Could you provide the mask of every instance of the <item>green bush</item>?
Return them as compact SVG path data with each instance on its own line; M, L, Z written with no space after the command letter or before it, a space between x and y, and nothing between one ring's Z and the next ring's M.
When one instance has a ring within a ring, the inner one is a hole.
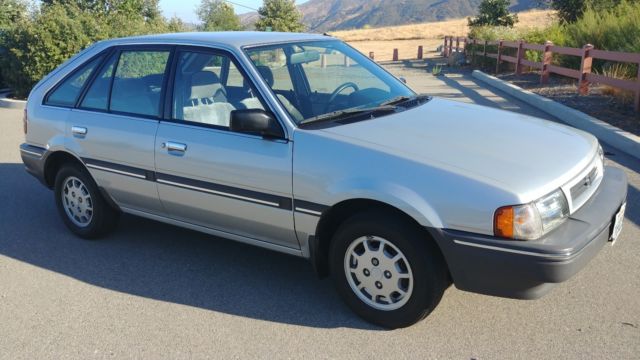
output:
M18 97L26 97L35 83L70 57L97 41L110 38L170 31L180 31L181 23L176 21L167 22L164 18L155 16L150 17L150 11L144 7L150 1L127 1L120 3L132 8L120 7L111 8L108 12L82 9L73 2L61 2L55 1L50 4L44 4L27 16L19 19L12 27L0 33L0 46L2 50L0 57L0 76Z
M603 9L599 7L588 6L582 17L571 23L557 23L542 29L532 29L518 30L507 27L493 27L487 26L470 28L469 37L479 39L493 41L500 39L514 41L521 39L528 43L543 44L547 41L552 41L554 45L581 48L586 44L591 44L597 49L630 52L640 52L640 2L621 1L618 5L608 9ZM580 57L553 54L553 63L566 67L577 69L580 63ZM527 50L525 54L525 58L532 61L542 61L542 52ZM595 60L593 65L595 71L601 71L610 64L604 61ZM480 64L491 65L495 66L495 60L487 59L479 62ZM637 66L629 65L627 72L636 72ZM488 47L488 52L496 53L496 46ZM512 55L509 51L514 50L505 50L505 54ZM482 51L481 45L475 51Z
M577 47L581 47L586 44L591 44L598 49L615 51L636 52L640 52L640 2L631 2L623 1L618 5L607 10L599 10L589 7L585 11L582 17L575 22L564 25L564 30L568 39L567 46Z

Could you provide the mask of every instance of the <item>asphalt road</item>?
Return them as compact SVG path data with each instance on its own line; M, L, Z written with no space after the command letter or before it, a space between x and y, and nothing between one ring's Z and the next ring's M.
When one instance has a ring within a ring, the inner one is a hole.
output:
M343 305L328 280L318 280L307 261L131 216L124 215L116 233L101 241L85 241L75 238L64 227L54 207L53 194L23 170L17 146L23 141L20 111L0 109L0 359L129 358L354 358L489 359L508 358L539 359L639 359L640 349L640 162L607 147L609 164L625 169L630 179L626 224L617 245L607 247L580 273L538 301L520 301L477 295L449 288L438 308L425 321L406 329L386 331L363 322ZM424 76L408 79L411 86L439 89L444 97L458 90L455 84L438 85ZM479 96L507 106L516 106L495 92ZM518 111L533 111L517 104ZM458 83L471 80L453 77Z

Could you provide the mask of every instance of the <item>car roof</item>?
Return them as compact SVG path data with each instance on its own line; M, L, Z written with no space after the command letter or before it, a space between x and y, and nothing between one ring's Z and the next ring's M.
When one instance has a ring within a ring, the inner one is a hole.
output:
M108 40L107 42L113 44L117 44L138 43L142 42L149 43L165 43L178 44L183 43L187 44L192 43L219 45L226 45L231 47L240 48L247 46L276 43L335 39L334 38L319 34L274 32L242 31L232 31L230 32L191 32L160 34L130 37Z

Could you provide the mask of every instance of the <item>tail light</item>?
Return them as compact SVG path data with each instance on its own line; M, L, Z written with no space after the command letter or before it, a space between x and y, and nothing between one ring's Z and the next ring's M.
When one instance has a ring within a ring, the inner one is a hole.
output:
M23 131L26 136L28 129L28 120L27 111L25 108L23 115Z

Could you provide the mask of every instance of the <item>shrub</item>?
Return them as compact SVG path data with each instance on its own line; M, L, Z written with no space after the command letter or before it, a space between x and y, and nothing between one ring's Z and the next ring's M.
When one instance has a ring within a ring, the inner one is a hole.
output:
M152 1L138 2L132 1L122 2L134 7L131 9L113 8L106 12L80 8L72 1L63 3L55 1L50 4L43 4L26 17L20 19L9 29L0 33L0 45L3 51L0 57L0 75L17 97L26 97L34 84L44 76L70 57L96 41L116 37L163 32L168 30L179 31L182 23L174 21L168 24L164 18L155 16L146 6L157 2Z
M567 42L568 46L579 47L589 43L598 49L615 51L636 52L640 52L640 2L631 2L623 1L618 5L607 10L599 10L589 6L581 18L575 22L564 26L568 40Z

